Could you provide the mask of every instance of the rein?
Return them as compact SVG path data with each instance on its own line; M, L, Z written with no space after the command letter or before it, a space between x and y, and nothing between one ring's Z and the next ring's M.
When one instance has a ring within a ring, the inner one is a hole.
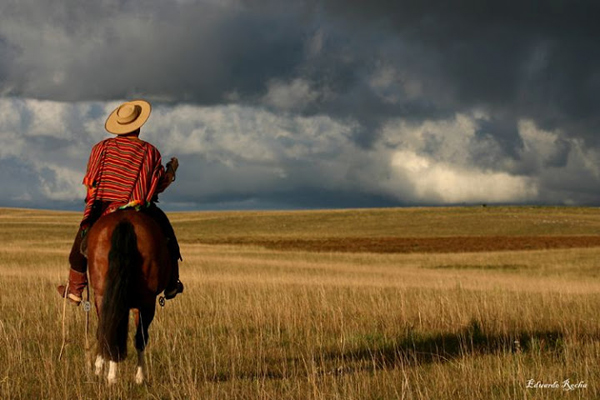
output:
M59 362L62 358L63 353L66 343L66 328L65 324L66 310L67 296L69 285L68 281L67 284L63 297L63 302L62 323L62 343L58 358Z
M89 284L86 288L86 300L82 301L83 309L86 314L85 327L85 357L86 365L91 366L91 347L89 341L90 309L91 311L90 294ZM67 293L68 295L68 282L67 284L63 298L62 325L62 342L61 347L58 358L59 362L61 360L63 355L67 340L66 323Z
M86 301L83 302L83 308L86 314L85 329L85 357L87 366L91 366L92 359L91 358L91 352L89 340L89 332L90 316L91 304L89 300L90 298L90 294L89 283L86 287Z

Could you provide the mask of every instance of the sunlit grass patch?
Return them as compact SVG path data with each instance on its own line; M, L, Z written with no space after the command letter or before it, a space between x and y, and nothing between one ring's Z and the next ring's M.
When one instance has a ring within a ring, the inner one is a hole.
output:
M511 271L515 271L524 270L528 269L528 266L516 264L489 264L485 265L467 264L446 264L444 265L436 265L428 268L437 269L474 270L488 270Z
M593 209L490 208L486 210L463 209L376 210L357 212L177 213L172 216L182 242L181 276L187 290L157 312L148 346L149 385L134 385L135 351L121 364L119 382L112 388L88 372L85 363L84 310L80 307L68 307L65 322L67 343L62 360L57 360L62 340L62 304L54 287L66 278L68 253L79 215L9 210L0 214L4 240L0 246L0 398L160 398L191 399L222 398L363 399L411 398L416 399L598 398L600 394L600 323L597 316L600 303L600 278L597 273L600 248L438 253L319 252L233 244L210 245L198 243L197 237L242 237L252 239L267 233L275 240L292 237L318 241L318 237L345 235L349 225L365 237L398 235L485 234L491 233L483 227L506 218L501 227L507 235L530 223L528 234L582 235L600 226ZM571 392L526 389L528 380L587 382L588 388ZM19 217L32 222L29 237L18 226ZM96 317L92 316L92 329L89 340L93 340ZM54 225L47 222L65 217ZM450 226L460 219L461 227ZM12 222L2 225L3 218Z

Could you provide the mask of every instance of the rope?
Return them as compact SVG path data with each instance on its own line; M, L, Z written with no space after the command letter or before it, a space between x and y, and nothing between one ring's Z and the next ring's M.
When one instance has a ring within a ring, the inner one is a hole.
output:
M89 328L90 320L89 313L90 315L89 304L90 295L89 284L86 287L86 304L84 305L86 314L85 329L85 351L86 365L91 366L91 356L89 338ZM69 285L69 283L67 283L63 297L62 325L62 341L61 348L59 353L58 360L60 361L62 358L66 344L67 339L66 324L66 316L67 300Z
M89 301L90 299L90 294L89 283L86 287L86 302L84 310L86 314L85 329L85 352L86 364L90 369L92 364L90 347L89 338L90 311L91 306Z
M63 295L63 302L62 323L62 343L58 358L59 362L62 358L63 353L66 343L66 326L65 322L66 316L67 294L68 292L69 284L68 281Z

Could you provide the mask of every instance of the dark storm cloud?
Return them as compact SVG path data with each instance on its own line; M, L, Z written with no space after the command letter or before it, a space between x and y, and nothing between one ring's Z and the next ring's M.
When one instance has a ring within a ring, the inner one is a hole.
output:
M395 197L353 191L343 192L312 187L300 187L284 192L263 192L219 194L218 196L209 196L200 200L204 207L222 209L234 209L255 208L261 205L266 208L289 209L345 208L397 207L403 205Z
M518 157L517 147L521 149L522 145L521 138L517 124L517 120L512 117L481 119L477 121L479 125L475 135L493 138L499 145L502 149L504 153L509 155L514 158ZM518 147L514 145L518 143ZM485 162L485 160L480 161Z
M325 168L317 157L304 160L286 160L279 164L285 169L285 177L273 170L273 166L267 163L259 164L248 161L239 161L240 167L234 168L217 161L209 161L205 156L191 155L184 155L179 157L181 164L185 166L178 175L178 180L182 182L196 182L195 186L185 185L174 185L159 197L163 202L171 207L177 203L190 204L202 204L203 208L231 209L256 208L313 208L384 207L401 205L397 198L391 194L366 192L361 191L361 183L349 166L339 166L341 173L334 168ZM198 187L203 189L199 195Z
M300 61L303 43L302 27L284 15L275 16L246 9L242 10L217 3L184 4L168 7L161 2L67 2L56 7L45 2L26 1L3 6L0 30L19 51L19 57L12 57L14 66L10 80L12 86L5 84L3 89L16 96L69 101L118 99L138 95L175 102L191 101L206 104L223 102L225 96L232 93L253 94L263 89L266 79L287 76Z
M0 48L4 60L0 67L2 90L16 96L72 101L121 99L138 95L171 102L192 102L208 105L233 101L250 104L260 102L273 81L289 82L298 77L315 89L314 95L293 110L307 115L320 114L355 118L363 128L356 133L357 142L369 148L383 122L391 116L417 120L439 119L477 107L513 126L522 118L532 118L545 129L564 129L568 135L592 139L600 123L597 95L600 84L600 50L596 44L600 35L594 17L600 7L593 2L481 1L465 0L456 2L407 0L403 1L302 1L213 2L107 1L89 2L69 1L56 5L32 0L10 2L1 9ZM512 129L494 132L501 142L519 148ZM396 75L374 87L373 77L387 67Z
M440 0L376 1L364 2L356 0L344 1L331 0L324 3L328 14L353 24L368 25L375 29L386 29L396 32L400 39L411 43L422 51L424 56L413 71L419 77L418 69L434 73L440 84L426 96L435 102L436 93L445 99L438 103L438 107L458 110L479 107L508 119L532 118L544 129L564 129L567 134L592 140L600 127L600 118L597 113L600 84L600 49L597 45L600 34L600 26L596 21L600 11L600 3L592 1L554 1L550 2L528 1L504 1L484 2L473 0L449 2ZM512 128L498 133L514 137ZM402 60L396 60L397 65L402 65Z
M341 104L344 111L353 110L372 132L378 123L390 115L417 120L447 118L449 114L477 109L487 112L497 124L489 131L513 157L521 145L515 127L520 119L531 118L542 128L550 130L561 129L568 137L582 137L593 144L600 124L597 95L600 85L600 50L597 45L600 30L594 17L600 10L600 5L593 2L560 2L542 3L535 1L482 2L478 1L377 1L333 1L319 2L315 10L328 16L324 20L337 22L356 47L355 84L346 86L329 110ZM393 103L382 101L380 92L364 86L365 78L379 63L391 66L400 73L399 86L395 92L400 97ZM411 80L420 84L420 91L415 97L402 92Z
M0 159L0 185L4 188L10 188L11 194L2 199L4 203L8 203L12 206L17 206L20 201L24 203L36 197L41 197L37 191L32 193L30 189L39 187L40 181L37 172L27 164L15 157L10 156L4 159ZM16 181L12 178L16 176L22 178ZM5 195L8 192L4 191Z
M153 116L144 133L168 156L179 155L182 160L181 184L165 195L165 201L181 204L291 204L299 206L418 204L494 201L600 202L587 187L600 181L598 141L600 72L599 29L594 20L600 6L592 2L460 1L258 0L150 1L132 0L65 1L55 4L38 0L8 0L0 4L0 134L0 160L23 156L40 180L40 196L58 200L72 198L90 146L101 138L103 121L117 100L141 96L154 102ZM557 177L571 180L563 189Z
M0 35L0 94L7 89L9 85L8 78L9 74L9 70L11 66L11 61L15 58L16 54L16 50L11 46L5 38Z

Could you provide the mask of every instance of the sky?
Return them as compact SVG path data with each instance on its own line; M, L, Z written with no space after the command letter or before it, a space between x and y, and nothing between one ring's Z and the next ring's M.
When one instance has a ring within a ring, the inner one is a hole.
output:
M111 136L104 129L105 117L123 101L144 97L154 108L140 136L160 149L164 162L176 155L181 162L176 182L159 197L166 210L245 209L294 209L494 204L600 205L600 45L599 2L591 1L370 0L101 0L89 1L2 0L0 8L0 206L82 210L85 190L81 184L92 145Z

